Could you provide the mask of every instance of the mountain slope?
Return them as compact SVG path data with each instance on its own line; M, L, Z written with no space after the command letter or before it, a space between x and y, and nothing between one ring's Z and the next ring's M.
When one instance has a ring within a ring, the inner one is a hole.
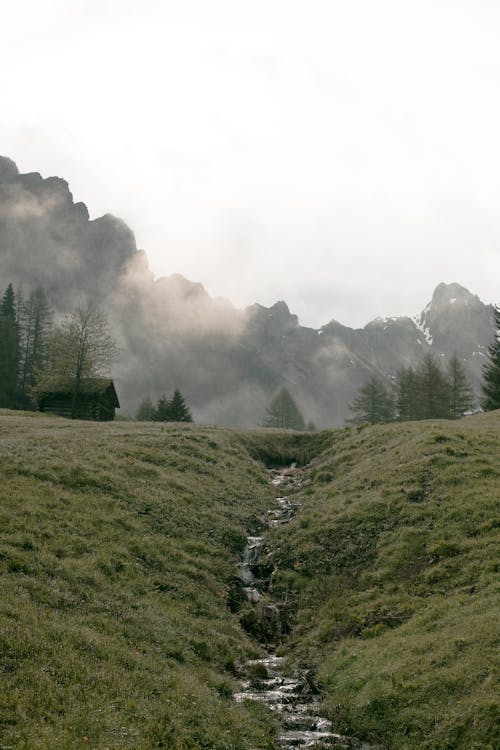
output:
M0 743L6 747L35 750L64 750L84 747L134 750L204 748L225 750L272 749L275 723L260 706L238 706L230 699L237 686L237 663L260 654L227 607L227 599L238 556L258 513L264 513L272 496L263 467L254 462L237 434L219 430L131 423L95 424L43 417L0 415L0 472L3 480L0 501L0 655L2 687L0 694Z
M78 748L201 750L274 750L277 718L262 705L234 703L242 662L259 654L261 647L244 633L229 603L232 585L247 535L259 532L283 487L271 488L263 465L306 464L302 489L293 496L295 515L290 522L265 532L272 594L293 630L281 650L320 687L323 706L338 730L393 750L496 750L498 743L498 529L500 411L453 422L419 422L305 434L271 430L240 432L217 428L125 422L93 424L35 415L0 414L0 581L0 644L3 688L0 694L0 737L3 745L21 750L64 750Z
M500 411L451 422L420 422L341 430L329 434L328 446L314 458L306 472L304 488L294 499L298 506L296 517L285 527L277 527L267 536L275 595L295 604L296 619L287 651L291 660L306 667L315 664L315 677L325 693L324 706L338 730L394 750L493 750L500 746L500 715L498 671L498 572L500 476Z

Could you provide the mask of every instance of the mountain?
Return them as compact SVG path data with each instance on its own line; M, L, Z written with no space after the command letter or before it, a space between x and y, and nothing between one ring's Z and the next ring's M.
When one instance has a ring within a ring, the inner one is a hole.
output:
M67 182L59 177L42 178L38 173L21 174L12 160L0 156L0 290L12 281L23 294L38 283L45 287L59 317L90 298L106 308L122 353L114 372L123 412L133 414L143 396L156 397L179 386L191 407L196 421L237 426L258 426L272 396L283 384L289 388L307 419L322 427L339 425L350 415L348 404L364 381L374 374L391 384L399 367L418 364L424 354L432 351L444 362L455 352L460 358L477 392L486 351L493 335L492 308L459 284L439 284L423 312L414 318L377 318L361 329L353 329L333 320L318 330L302 326L283 300L268 308L256 304L240 311L225 300L211 298L202 285L178 275L155 279L148 266L146 254L137 248L133 232L119 219L109 215L91 221L84 203L75 203Z
M133 233L124 222L108 214L90 222L88 210L83 203L75 203L66 181L57 177L42 178L38 173L19 174L17 167L10 159L0 157L0 278L12 280L26 288L39 284L47 290L58 309L65 311L74 307L75 297L82 299L91 297L100 301L108 295L117 277L123 273L128 263L137 252Z

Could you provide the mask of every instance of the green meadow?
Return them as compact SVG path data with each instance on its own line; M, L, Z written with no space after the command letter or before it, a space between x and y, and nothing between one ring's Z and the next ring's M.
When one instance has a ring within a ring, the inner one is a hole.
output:
M273 557L280 570L276 593L294 600L295 626L286 650L295 662L313 666L324 696L325 711L341 731L395 750L494 750L500 746L500 727L498 667L499 659L500 479L500 411L453 422L422 422L347 429L329 433L327 447L309 464L299 512L289 526L272 532Z
M240 431L185 425L125 422L101 424L0 412L0 747L28 750L153 750L273 750L276 746L276 719L261 704L233 702L242 663L261 654L260 646L243 631L229 604L237 563L248 534L256 533L278 490L270 486L265 468L297 462L304 467L304 485L296 497L301 504L291 524L269 531L274 597L289 604L292 633L281 647L292 665L311 670L322 692L324 710L338 730L393 750L493 750L498 748L495 661L497 657L500 467L500 414L496 412L457 422L409 423L307 434L265 431Z
M94 748L103 749L198 748L273 748L274 722L258 705L238 706L232 701L239 664L260 651L245 635L227 605L229 583L247 534L273 497L263 468L242 447L238 437L230 431L125 422L98 424L37 417L0 416L0 474L1 478L0 541L0 746L31 749Z

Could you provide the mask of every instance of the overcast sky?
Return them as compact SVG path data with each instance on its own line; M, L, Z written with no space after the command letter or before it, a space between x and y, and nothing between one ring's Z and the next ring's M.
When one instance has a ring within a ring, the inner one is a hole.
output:
M93 218L109 211L128 222L157 276L179 272L239 306L285 299L304 325L318 326L333 318L350 325L362 325L377 315L414 314L426 304L436 283L458 281L488 302L500 301L500 1L491 0L129 0L0 0L0 153L14 159L21 170L67 178L75 199L85 201Z

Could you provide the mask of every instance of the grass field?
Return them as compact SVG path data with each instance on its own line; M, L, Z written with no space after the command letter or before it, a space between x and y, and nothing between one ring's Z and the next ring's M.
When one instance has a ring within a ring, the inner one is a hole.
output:
M340 729L396 750L494 750L500 746L499 682L498 678L500 531L500 412L495 412L456 422L411 423L340 430L329 434L329 446L311 462L299 512L288 528L273 532L274 559L281 571L277 584L282 595L294 596L297 615L289 651L295 660L314 665L324 691L326 711Z
M289 526L269 532L277 567L275 594L292 603L294 628L285 649L291 660L314 669L323 690L325 710L342 730L396 750L496 750L498 710L495 659L498 634L497 607L500 477L500 413L486 414L456 423L411 423L309 434L234 431L202 427L126 422L99 424L0 412L0 746L26 750L133 750L273 750L276 720L259 704L236 705L232 700L240 664L260 650L245 634L227 604L236 564L248 534L256 531L276 492L268 485L265 467L297 461L307 467L299 512Z
M238 707L231 700L238 663L257 652L227 607L228 583L248 532L269 503L270 493L264 470L241 445L238 436L223 430L127 423L96 424L37 417L0 416L0 560L1 582L0 615L0 745L27 749L141 748L273 748L274 723L258 706Z

